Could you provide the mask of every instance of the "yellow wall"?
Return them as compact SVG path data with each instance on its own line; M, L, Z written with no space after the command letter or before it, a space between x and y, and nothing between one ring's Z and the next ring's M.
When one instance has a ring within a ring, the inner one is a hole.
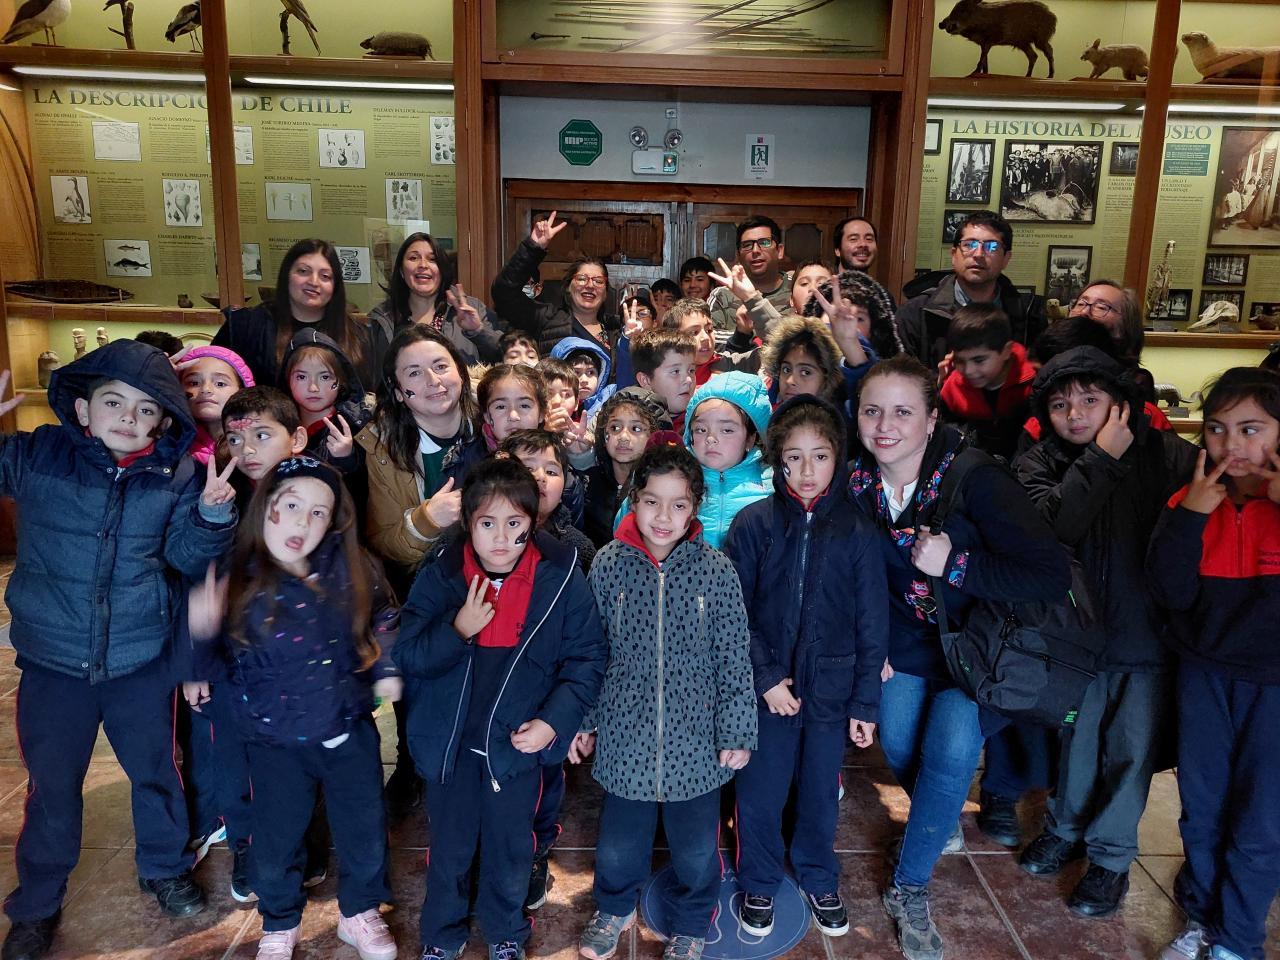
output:
M1266 350L1210 348L1160 347L1147 347L1143 352L1142 363L1145 368L1151 371L1157 383L1173 383L1184 397L1203 389L1207 383L1223 371L1234 366L1257 366L1266 354ZM1198 415L1197 410L1193 407L1193 414Z

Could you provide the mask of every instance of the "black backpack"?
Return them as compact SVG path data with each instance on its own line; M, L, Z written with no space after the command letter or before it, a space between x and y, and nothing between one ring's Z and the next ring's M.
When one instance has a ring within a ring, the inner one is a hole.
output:
M1086 689L1094 679L1105 641L1099 609L1087 574L1073 556L1071 560L1071 590L1062 600L1042 602L977 601L969 608L962 628L952 631L945 604L945 586L939 578L930 578L944 654L954 682L981 706L1011 720L1056 728L1074 725ZM974 467L995 461L976 450L970 448L958 455L944 476L929 528L942 533L947 516L961 498L961 486Z

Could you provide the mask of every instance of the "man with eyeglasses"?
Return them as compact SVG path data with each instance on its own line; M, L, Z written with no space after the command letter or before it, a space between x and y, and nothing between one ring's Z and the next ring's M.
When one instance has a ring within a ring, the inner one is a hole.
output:
M792 274L782 270L781 264L784 254L782 231L776 222L767 216L754 215L741 222L737 228L737 262L743 266L755 288L781 313L788 310L792 284ZM709 300L717 345L723 349L737 328L737 312L741 305L730 289L722 286L714 290Z
M954 313L962 306L971 303L988 303L998 305L1009 317L1014 340L1029 347L1047 324L1043 300L1035 294L1021 294L1003 272L1012 256L1013 231L1008 222L993 211L975 211L957 227L951 253L952 270L948 272L936 271L918 278L907 285L903 291L909 298L899 309L897 315L898 331L905 350L933 370L946 356L946 333Z

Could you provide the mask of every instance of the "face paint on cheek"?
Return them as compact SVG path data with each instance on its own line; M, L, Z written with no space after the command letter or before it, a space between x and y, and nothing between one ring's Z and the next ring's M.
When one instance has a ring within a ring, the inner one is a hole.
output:
M785 477L789 477L791 474L791 469L789 465L784 464L782 468Z
M526 530L516 537L514 543L518 545L522 545L527 541L530 533Z
M268 510L267 517L269 522L274 525L279 525L280 521L280 515L274 503Z
M251 427L253 422L250 418L236 418L227 422L226 428L231 431L242 431Z

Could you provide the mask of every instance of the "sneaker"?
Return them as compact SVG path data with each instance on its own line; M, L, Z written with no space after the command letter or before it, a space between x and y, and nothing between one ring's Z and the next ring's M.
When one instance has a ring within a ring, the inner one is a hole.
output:
M198 865L206 856L209 850L213 845L225 841L227 837L226 825L219 825L216 829L191 841L189 848L194 854L194 865Z
M1214 945L1208 955L1213 960L1245 960L1242 956L1221 945Z
M899 886L893 885L882 894L882 903L888 914L896 923L900 950L908 960L943 960L943 941L931 917L928 887Z
M531 912L536 910L546 902L551 878L549 872L549 866L548 853L535 858L532 864L530 879L524 909Z
M60 919L61 913L60 908L56 913L44 919L33 921L18 921L13 923L3 942L3 947L0 953L4 960L37 960L49 953Z
M1112 871L1091 863L1087 871L1075 887L1068 900L1068 908L1078 916L1092 918L1103 918L1111 915L1118 909L1129 888L1129 873Z
M196 915L205 909L206 901L204 892L194 881L189 871L174 877L157 879L138 879L140 889L153 895L164 913L173 918L182 918Z
M424 947L421 952L419 960L459 960L465 949L465 944L455 950L448 950L437 947Z
M303 887L309 889L322 884L327 879L328 851L323 851L323 859L320 859L321 854L318 850L315 855L316 859L312 860L312 854L308 851L308 860L304 868L303 881Z
M1186 925L1179 935L1161 950L1157 960L1205 960L1209 954L1210 946L1207 939L1204 925L1193 920L1188 920Z
M946 855L964 853L964 837L959 823L957 823L944 846L942 853ZM891 868L895 869L901 857L901 852L904 839L904 835L900 834L892 842L889 848L888 857Z
M264 932L260 940L256 960L291 960L294 949L298 941L300 932L300 925L288 930L272 932Z
M1055 875L1068 863L1085 855L1083 845L1078 842L1066 840L1046 830L1025 848L1019 858L1019 864L1024 871L1035 876L1048 877Z
M597 910L590 919L580 938L579 953L588 960L608 960L617 950L621 934L635 922L636 914L634 910L626 916L610 915Z
M490 944L488 948L488 960L525 960L525 952L522 944L515 941L504 941L497 944Z
M814 919L822 933L831 937L843 936L849 929L849 922L847 912L839 894L834 892L817 895L806 892L806 899Z
M700 960L705 946L705 938L698 938L682 935L676 935L668 940L664 949L662 960Z
M994 841L1006 847L1017 847L1021 841L1021 833L1017 810L1016 801L994 795L984 790L980 793L980 810L976 818L979 829Z
M355 947L361 960L396 960L398 950L394 939L378 909L372 908L352 917L340 915L337 927L338 940Z
M258 899L256 894L251 887L249 877L249 862L250 852L248 844L240 844L233 851L233 858L231 878L231 894L236 901L242 903L251 903Z
M738 910L738 920L744 932L762 938L768 936L774 929L774 901L772 897L757 896L746 894Z

